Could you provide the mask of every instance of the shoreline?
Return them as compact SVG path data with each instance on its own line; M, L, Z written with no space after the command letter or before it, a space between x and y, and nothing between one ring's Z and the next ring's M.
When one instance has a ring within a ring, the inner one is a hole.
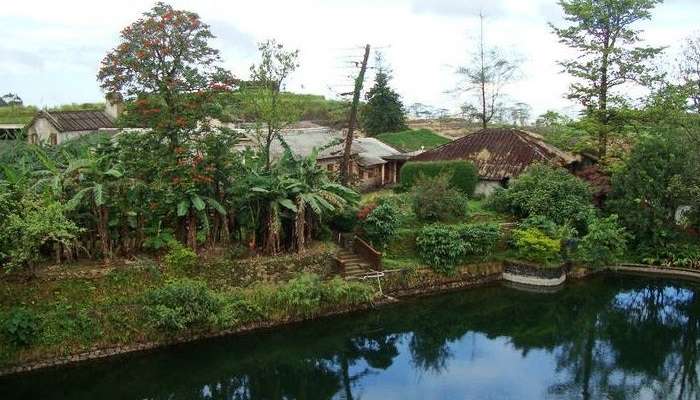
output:
M459 275L435 282L430 280L420 281L416 284L387 290L384 297L375 302L337 309L329 309L311 317L299 317L249 323L235 328L203 333L186 333L170 339L109 347L97 348L82 352L19 364L11 367L0 369L0 377L29 373L38 370L76 365L107 358L157 350L173 346L222 337L240 335L269 330L324 318L366 311L397 303L401 299L410 299L484 286L504 281L502 270L489 270L482 274L472 275ZM569 273L569 279L582 280L603 273L616 273L686 280L700 282L700 271L664 268L620 265L604 267L598 270L583 269L577 273Z

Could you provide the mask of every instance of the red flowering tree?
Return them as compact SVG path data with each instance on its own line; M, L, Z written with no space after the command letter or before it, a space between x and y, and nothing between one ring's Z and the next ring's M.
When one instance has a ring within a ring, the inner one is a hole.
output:
M131 107L135 114L130 116L169 140L170 150L175 149L211 114L213 97L219 92L230 90L236 82L231 74L220 66L221 62L219 51L209 46L209 40L214 38L208 25L202 22L196 13L176 9L164 3L158 3L149 11L144 13L142 17L122 30L120 44L108 53L102 61L98 76L101 87L110 96L120 100L132 100Z
M164 3L158 3L139 19L122 30L120 43L104 57L98 75L98 79L104 91L117 100L126 100L128 113L125 119L128 123L149 128L158 139L148 153L156 154L153 179L150 183L157 191L168 213L179 220L178 234L194 250L199 240L198 227L207 228L212 215L225 215L225 210L215 197L217 192L213 186L210 156L199 143L211 134L225 138L226 133L212 130L206 122L208 117L215 115L217 94L233 89L235 81L230 73L222 68L219 52L208 44L213 37L208 25L202 22L196 13L176 9Z

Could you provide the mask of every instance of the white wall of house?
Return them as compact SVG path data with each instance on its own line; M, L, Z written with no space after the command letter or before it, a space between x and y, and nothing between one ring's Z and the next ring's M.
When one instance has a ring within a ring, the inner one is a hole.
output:
M63 142L77 138L87 134L93 133L96 131L92 130L94 131L78 131L62 132L58 134L58 139L57 144L63 143Z
M45 118L41 117L36 119L32 125L27 129L28 138L30 142L37 143L51 143L51 136L59 134L58 130Z

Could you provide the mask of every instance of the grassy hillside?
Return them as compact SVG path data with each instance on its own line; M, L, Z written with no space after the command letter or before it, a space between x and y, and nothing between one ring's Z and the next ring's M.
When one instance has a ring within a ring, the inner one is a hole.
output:
M0 107L0 124L26 124L33 118L37 111L37 108L32 106L7 106L3 107Z
M377 135L377 138L383 142L403 152L409 152L422 149L420 148L431 149L449 142L450 140L437 134L430 130L426 129L420 129L416 130L409 130L398 132L385 133Z

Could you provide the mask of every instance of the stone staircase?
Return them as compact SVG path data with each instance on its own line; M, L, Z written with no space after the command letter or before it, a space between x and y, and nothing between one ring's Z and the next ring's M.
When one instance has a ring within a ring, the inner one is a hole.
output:
M353 252L347 249L341 249L336 255L337 260L344 268L342 273L345 279L358 279L362 276L370 272L371 266L359 256Z

